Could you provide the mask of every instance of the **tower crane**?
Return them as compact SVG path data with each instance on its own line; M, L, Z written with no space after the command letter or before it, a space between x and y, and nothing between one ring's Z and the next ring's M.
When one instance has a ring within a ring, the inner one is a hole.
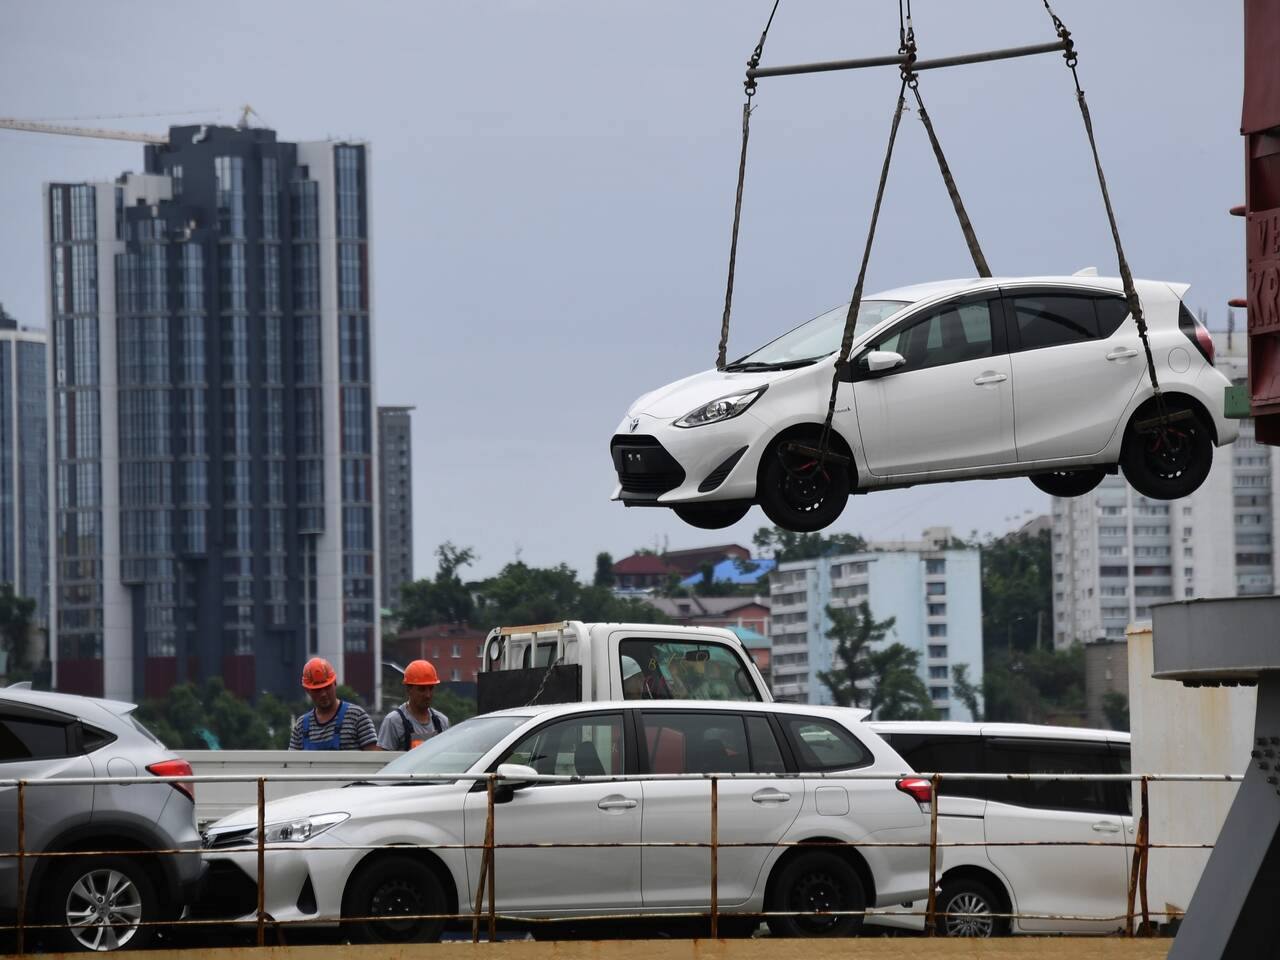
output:
M0 129L8 129L29 132L164 145L170 143L167 134L152 134L118 130L86 127L32 120L0 117ZM250 116L263 120L261 115L248 103L240 107L240 116L236 126L240 129L248 129Z

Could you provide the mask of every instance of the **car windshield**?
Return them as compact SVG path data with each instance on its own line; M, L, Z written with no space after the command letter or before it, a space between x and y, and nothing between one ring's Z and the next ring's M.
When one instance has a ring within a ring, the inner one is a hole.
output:
M836 351L839 347L848 310L847 304L816 317L727 366L726 369L760 369L777 366L801 365L813 362ZM855 337L863 335L881 322L907 306L907 302L890 300L870 300L861 302L855 327Z
M429 739L424 743L389 763L380 770L381 774L444 774L468 772L486 754L504 738L527 720L529 716L504 714L497 716L481 716L464 721Z

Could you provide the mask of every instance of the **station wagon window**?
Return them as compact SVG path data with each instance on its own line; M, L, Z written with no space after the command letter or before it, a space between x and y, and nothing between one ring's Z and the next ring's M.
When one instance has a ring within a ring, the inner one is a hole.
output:
M994 353L991 307L987 300L959 304L953 303L943 305L904 328L899 328L893 335L872 348L900 353L907 362L893 370L898 373L988 357Z
M751 772L751 759L743 717L732 713L657 713L643 712L641 716L641 731L648 758L649 772L663 774L704 773L738 773Z
M986 742L985 759L988 773L1054 773L1113 774L1122 772L1119 758L1103 743L1069 740L1040 740L1005 738L993 738ZM1091 781L991 781L988 785L988 800L1043 809L1053 809L1121 815L1129 812L1129 784L1121 782Z
M702 641L630 638L619 643L619 670L624 699L681 699L719 701L759 701L761 697L742 658L732 649L724 645Z
M530 766L542 775L610 776L625 773L625 759L622 716L618 714L577 717L549 724L537 730L518 743L501 762Z
M785 716L781 718L797 760L798 769L803 772L850 769L868 764L873 760L871 753L848 730L834 721L822 718Z

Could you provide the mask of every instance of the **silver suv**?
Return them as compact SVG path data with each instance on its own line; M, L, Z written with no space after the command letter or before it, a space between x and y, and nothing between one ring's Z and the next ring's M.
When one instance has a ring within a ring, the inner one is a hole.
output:
M190 766L170 752L132 716L134 704L24 689L0 688L0 780L27 779L23 806L26 853L86 851L84 856L28 856L26 862L26 923L59 925L40 932L47 949L71 951L143 947L154 937L156 927L144 924L175 918L195 899L202 872L192 784L59 785L51 781L72 778L191 775ZM18 787L0 785L0 852L18 850ZM13 856L0 857L0 910L10 922L17 914L18 862ZM194 854L155 855L149 851L188 849ZM91 855L89 851L113 851L108 856Z

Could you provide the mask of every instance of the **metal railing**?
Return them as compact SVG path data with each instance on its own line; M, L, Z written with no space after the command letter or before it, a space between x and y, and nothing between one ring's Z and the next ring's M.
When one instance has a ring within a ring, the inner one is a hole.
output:
M495 773L369 774L354 778L349 774L211 775L56 778L38 780L0 779L0 788L16 788L17 849L0 853L0 859L17 858L16 922L0 929L16 931L16 953L24 954L30 931L68 928L69 923L30 923L27 914L29 861L45 858L109 856L222 856L246 853L256 854L256 944L263 946L269 923L283 942L282 927L296 924L380 922L387 916L310 916L294 920L277 920L265 910L266 854L310 850L480 850L482 854L471 910L452 913L395 914L394 920L471 921L471 940L478 943L483 925L490 941L496 938L498 921L526 924L646 919L709 919L711 937L719 937L721 918L817 917L923 916L926 935L936 936L938 921L939 850L968 847L1122 847L1132 850L1126 913L1109 916L1022 913L941 914L961 918L1123 922L1127 936L1152 934L1152 918L1174 915L1150 910L1147 895L1147 865L1151 849L1212 849L1213 843L1151 841L1148 790L1149 783L1239 783L1241 775L1197 774L1061 774L861 773L855 772L668 774L597 776L553 775L522 776L508 782ZM215 848L32 851L27 845L28 790L49 787L202 783L255 783L257 794L254 843ZM709 852L710 903L708 911L612 911L598 914L549 917L499 913L495 898L496 851L505 849L636 848L703 848ZM482 843L430 843L381 845L266 843L266 786L275 782L438 784L466 780L485 784L486 810ZM924 911L878 909L797 911L723 911L719 904L719 853L726 848L929 848L928 895ZM722 782L784 780L896 781L909 778L930 782L929 840L911 841L721 841L719 834L719 787ZM612 783L685 780L709 782L710 837L707 841L495 842L497 784ZM939 839L939 788L944 780L1007 782L1118 782L1139 784L1139 807L1134 840L967 841ZM111 926L162 926L246 925L244 917L148 920Z

